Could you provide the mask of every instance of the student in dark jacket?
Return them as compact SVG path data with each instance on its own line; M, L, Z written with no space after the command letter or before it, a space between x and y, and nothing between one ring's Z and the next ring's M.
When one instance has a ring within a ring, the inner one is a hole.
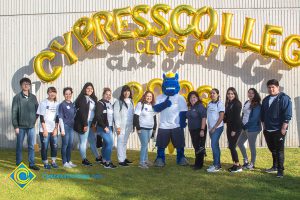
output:
M102 154L103 158L103 162L104 168L112 169L117 167L111 162L111 157L113 145L113 108L111 103L110 102L112 94L111 93L111 89L109 88L104 88L102 96L102 99L97 102L96 104L95 115L92 124L93 131L100 135L103 139Z
M283 178L284 162L284 144L289 122L292 117L292 103L290 97L284 93L280 92L279 83L277 80L273 79L267 82L268 91L269 95L263 99L261 113L261 120L263 124L263 130L267 145L272 154L273 160L273 164L271 168L266 170L267 173L277 173L278 178Z
M252 170L255 168L256 154L256 142L257 136L261 131L261 122L260 118L261 104L261 98L256 89L252 88L251 87L248 91L248 99L244 104L242 111L242 119L243 129L240 136L239 137L238 141L238 145L242 153L244 161L243 168L243 169L247 169ZM251 153L251 162L249 162L246 150L244 143L248 140Z
M229 145L229 149L230 149L233 162L233 166L227 170L231 172L241 172L242 168L240 164L239 165L239 160L237 150L236 152L237 141L240 135L242 128L242 123L240 113L241 113L242 105L240 101L239 100L237 92L235 88L231 87L226 91L225 113L224 122L227 123L227 136Z
M74 130L79 134L79 138L80 142L79 149L81 156L82 160L82 164L86 166L92 166L91 162L87 160L86 155L87 141L89 141L90 146L93 154L94 154L96 162L102 163L102 157L100 156L96 146L96 138L95 134L90 127L95 114L95 106L97 101L97 97L95 95L94 88L92 83L88 82L84 86L81 92L77 98L75 102L76 112L74 126Z
M192 141L193 146L195 151L195 163L193 169L196 170L201 169L203 166L204 159L205 153L205 146L207 131L206 122L207 116L207 112L201 101L197 92L193 91L188 94L188 106L189 110L188 110L186 115L188 120L188 126Z
M150 91L146 91L138 104L137 104L134 115L134 127L136 127L139 138L141 143L140 158L140 162L139 167L143 169L148 169L152 164L148 159L148 144L150 140L151 136L156 129L157 125L156 119L155 112L153 109L153 105L155 104L154 94Z
M12 104L12 122L16 135L17 139L16 146L16 165L18 166L22 161L22 152L23 142L26 134L27 135L28 153L29 168L35 170L39 170L39 167L36 166L34 158L35 158L34 148L35 140L35 125L37 117L36 113L38 106L37 97L30 92L31 80L27 78L23 78L20 80L20 84L22 91L14 96Z

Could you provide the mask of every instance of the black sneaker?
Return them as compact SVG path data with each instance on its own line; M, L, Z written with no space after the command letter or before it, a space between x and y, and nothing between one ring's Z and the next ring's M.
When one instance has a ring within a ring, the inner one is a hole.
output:
M39 170L41 169L35 165L32 165L28 167L30 168L30 169L38 171Z
M100 157L95 159L96 162L99 163L103 165L103 160L101 155Z
M228 168L229 173L230 172L235 169L236 165L231 166L233 167Z
M125 162L128 164L132 164L134 162L127 160L129 159L125 159L124 163Z
M275 177L279 178L283 178L283 170L282 172L281 170L277 172L277 176Z
M116 166L111 162L109 163L105 163L103 164L104 168L109 169L114 169L118 166Z
M123 167L128 167L129 166L125 161L123 162L119 162L119 165Z
M276 167L272 167L270 168L265 170L266 173L277 173L277 171L278 171Z
M195 165L193 166L193 170L196 170L194 171L202 169L202 166L200 166Z
M82 161L82 165L87 166L92 166L92 162L91 164L87 159L85 159Z
M244 164L242 166L243 169L248 169L249 162L248 164L248 162L244 162Z
M242 172L242 166L240 165L234 165L231 170L230 172L234 173L238 172Z

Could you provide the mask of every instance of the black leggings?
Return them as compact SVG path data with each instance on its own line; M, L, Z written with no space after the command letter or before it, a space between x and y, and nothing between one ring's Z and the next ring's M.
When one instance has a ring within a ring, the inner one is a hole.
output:
M229 145L229 149L230 149L233 162L238 163L239 161L238 154L236 150L237 142L238 139L241 133L241 130L237 131L236 132L234 136L231 136L232 129L229 127L227 127L227 137Z
M192 142L195 152L195 166L200 167L204 166L203 165L204 157L206 152L205 151L205 147L207 132L207 128L205 128L204 132L204 136L202 137L200 137L200 130L202 129L197 129L189 130L191 136Z

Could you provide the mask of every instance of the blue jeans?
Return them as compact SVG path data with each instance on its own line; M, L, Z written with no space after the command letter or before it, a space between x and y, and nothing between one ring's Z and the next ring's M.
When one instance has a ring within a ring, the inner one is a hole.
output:
M95 134L90 127L91 125L91 121L89 121L88 124L88 130L86 132L82 133L79 134L79 138L80 142L79 148L80 154L83 160L86 159L86 155L87 141L89 142L92 152L96 158L100 156L99 155L96 145L96 136Z
M25 134L27 134L28 152L28 156L29 166L33 166L35 164L34 159L35 155L34 150L34 146L35 140L34 142L35 134L35 129L33 128L19 128L19 134L17 134L16 151L16 165L18 166L22 161L22 151L23 143L25 136Z
M103 161L109 162L111 161L111 157L113 145L112 127L109 127L109 131L107 134L102 127L97 126L97 134L98 134L102 137L103 141L103 143L101 151L103 157Z
M46 161L48 160L47 156L47 152L49 143L50 140L51 154L52 159L57 157L58 141L58 135L53 136L52 133L53 132L48 132L48 136L46 137L44 137L42 132L40 132L39 135L40 135L41 147L41 153L42 161Z
M71 154L73 143L74 134L73 133L73 128L65 124L64 123L65 135L61 137L62 139L62 146L61 151L63 164L64 164L71 161Z
M151 129L152 130L141 129L141 133L138 133L139 138L141 143L140 158L140 164L145 164L145 163L148 159L148 144L150 140L151 136L153 130Z
M223 126L218 128L214 131L216 132L210 133L211 141L211 146L213 154L213 165L216 166L221 167L220 159L221 153L219 145L219 140L224 129L224 127Z

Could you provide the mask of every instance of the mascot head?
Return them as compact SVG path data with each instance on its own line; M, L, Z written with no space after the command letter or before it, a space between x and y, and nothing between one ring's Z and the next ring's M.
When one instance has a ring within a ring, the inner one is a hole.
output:
M178 79L178 75L177 73L175 74L171 72L170 72L166 74L163 74L163 78L162 91L165 95L170 96L172 96L176 94L180 91L180 87Z

